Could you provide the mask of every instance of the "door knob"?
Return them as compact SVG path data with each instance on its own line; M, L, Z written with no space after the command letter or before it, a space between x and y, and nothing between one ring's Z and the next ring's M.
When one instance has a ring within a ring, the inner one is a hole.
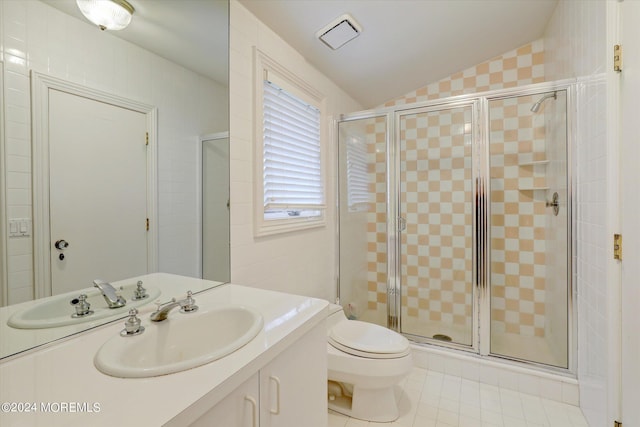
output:
M68 242L62 239L57 241L56 241L54 245L56 249L63 250L67 248L68 248L69 244Z

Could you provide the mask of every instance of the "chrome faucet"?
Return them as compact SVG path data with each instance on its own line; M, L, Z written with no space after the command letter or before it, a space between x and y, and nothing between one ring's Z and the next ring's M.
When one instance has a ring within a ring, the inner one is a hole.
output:
M192 292L188 290L187 294L187 298L177 301L174 297L171 301L164 304L158 304L157 310L151 314L150 319L151 321L158 322L166 320L170 311L175 308L180 307L180 312L185 313L189 313L197 311L199 306L195 305L195 301L192 297Z
M119 308L125 306L126 300L122 297L116 294L115 288L110 284L99 279L93 280L94 287L97 287L101 292L103 297L107 303L109 308Z

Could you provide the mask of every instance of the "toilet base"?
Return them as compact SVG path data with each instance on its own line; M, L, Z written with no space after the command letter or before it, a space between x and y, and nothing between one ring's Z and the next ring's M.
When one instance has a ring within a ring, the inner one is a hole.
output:
M396 395L393 386L389 387L373 389L354 386L352 396L336 396L334 400L329 399L328 404L329 409L347 416L367 421L380 422L392 422L399 418L399 413Z

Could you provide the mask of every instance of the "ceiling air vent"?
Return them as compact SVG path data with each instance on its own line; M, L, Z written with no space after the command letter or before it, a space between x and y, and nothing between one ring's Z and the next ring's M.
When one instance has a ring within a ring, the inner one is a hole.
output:
M353 17L348 14L344 14L333 21L322 29L316 32L316 36L324 43L332 49L335 50L339 48L351 40L357 37L362 31L362 27L357 23Z

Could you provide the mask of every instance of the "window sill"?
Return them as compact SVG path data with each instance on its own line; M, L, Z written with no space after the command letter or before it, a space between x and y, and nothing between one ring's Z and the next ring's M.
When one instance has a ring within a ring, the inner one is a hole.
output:
M255 226L254 237L261 237L270 236L321 227L326 226L326 221L324 217L306 217L296 217L280 220L265 220Z

